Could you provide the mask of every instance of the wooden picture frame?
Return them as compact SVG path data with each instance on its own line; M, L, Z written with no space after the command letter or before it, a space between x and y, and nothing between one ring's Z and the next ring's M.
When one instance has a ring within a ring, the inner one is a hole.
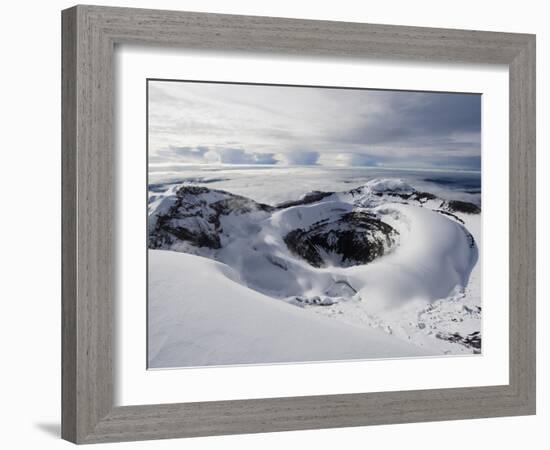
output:
M62 196L63 215L62 280L62 438L77 443L86 443L280 431L535 414L535 39L534 35L351 23L88 6L76 6L62 12ZM509 67L510 192L509 385L388 392L113 407L113 340L114 264L112 251L114 236L113 52L116 44L153 44L158 46L216 50L337 57L406 59L420 61L504 64Z

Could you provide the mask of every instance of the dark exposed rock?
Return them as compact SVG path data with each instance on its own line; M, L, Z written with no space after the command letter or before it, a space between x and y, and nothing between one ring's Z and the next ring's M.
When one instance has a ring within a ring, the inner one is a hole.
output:
M422 204L429 200L438 199L435 195L428 192L422 192L416 191L411 193L407 192L375 192L374 194L379 197L394 197L398 198L402 200L413 201L417 201Z
M473 203L463 201L455 200L451 200L442 203L441 207L446 210L452 212L464 213L469 214L477 214L481 213L480 207Z
M436 334L436 338L449 341L449 342L458 343L463 345L469 348L473 349L474 353L479 353L481 349L481 334L478 330L466 336L463 336L457 332L453 333L446 333L440 332Z
M481 349L481 336L480 332L475 332L468 335L464 338L464 343L467 345L476 349Z
M469 242L469 246L470 248L474 248L476 244L475 245L475 240L472 234L465 229L464 230L464 231L467 237Z
M205 231L195 231L185 227L171 227L169 221L163 218L158 221L158 227L155 235L150 238L153 244L158 244L163 241L172 243L170 234L181 241L185 241L197 247L205 247L213 249L217 249L221 248L221 244L219 235ZM155 248L152 244L149 248Z
M435 211L439 213L447 216L452 218L458 222L462 224L465 222L454 214L444 210L440 209L437 209L433 211Z
M416 200L422 203L428 200L433 200L437 198L434 194L427 192L418 192L418 191L413 193L410 197L410 199L415 200Z
M333 194L332 192L313 191L306 194L301 199L292 201L288 201L280 203L276 206L279 209L284 209L289 207L309 204L317 202Z
M324 297L316 296L309 297L305 296L297 296L289 300L292 304L303 307L307 305L316 306L331 306L339 302L335 299L330 297L322 296Z
M173 205L163 214L157 215L156 223L153 229L149 231L149 248L165 248L175 243L179 240L198 247L204 247L212 249L217 249L221 248L220 236L222 232L220 217L231 215L242 215L257 211L270 212L275 209L271 206L259 203L247 198L224 191L211 189L205 187L190 185L183 185L176 193L176 199Z
M384 196L391 197L397 197L403 200L407 200L411 198L414 194L410 193L390 192L374 192L375 195L380 197Z
M354 211L343 214L335 221L323 220L315 223L307 229L295 229L288 233L283 239L291 252L301 257L314 267L325 267L328 263L347 267L367 263L382 255L393 246L398 233L389 225L383 222L374 215L366 212Z

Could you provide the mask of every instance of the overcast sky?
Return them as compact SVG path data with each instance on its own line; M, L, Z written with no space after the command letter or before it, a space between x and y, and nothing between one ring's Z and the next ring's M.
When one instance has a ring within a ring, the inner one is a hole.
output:
M149 81L149 162L153 164L161 163L317 165L405 167L410 168L452 168L474 170L480 170L481 96L476 94L457 94L291 87L179 82Z

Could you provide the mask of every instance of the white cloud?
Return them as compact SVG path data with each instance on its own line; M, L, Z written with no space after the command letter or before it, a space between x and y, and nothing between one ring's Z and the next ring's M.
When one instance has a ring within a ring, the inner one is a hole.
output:
M242 149L230 148L223 149L217 149L209 150L204 156L204 160L209 163L236 164L276 164L277 160L272 153L262 153L248 152Z
M207 83L151 81L149 87L149 146L150 162L173 161L189 163L262 164L326 164L357 165L398 164L445 165L446 157L451 165L476 168L480 153L480 103L478 95L316 88Z
M289 165L314 165L318 163L320 155L320 153L316 151L290 151L279 155L280 161Z

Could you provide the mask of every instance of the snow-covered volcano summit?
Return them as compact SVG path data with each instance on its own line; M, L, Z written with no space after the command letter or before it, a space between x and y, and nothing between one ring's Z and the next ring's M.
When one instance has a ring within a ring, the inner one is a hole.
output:
M454 276L443 277L450 283L438 281L427 297L434 299L451 291L457 285L464 285L477 258L477 250L474 239L464 227L451 202L444 201L429 193L419 192L400 179L375 179L362 186L343 192L313 192L300 199L272 206L221 190L192 185L174 187L163 195L154 194L149 209L149 248L171 250L203 256L222 262L237 270L245 283L250 287L278 297L301 296L308 294L323 295L331 286L329 272L347 273L342 268L368 265L399 248L402 258L411 246L418 247L418 242L424 243L411 257L411 265L430 265L430 259L450 268ZM440 262L436 257L448 247L450 242L452 251ZM432 237L435 230L449 238L440 243ZM356 292L361 285L352 287Z
M479 351L480 310L478 296L465 310L459 309L478 259L479 206L463 201L447 200L429 192L419 191L400 178L378 178L343 192L312 191L301 198L270 205L222 190L191 184L172 185L163 191L158 185L149 195L148 244L150 249L180 252L217 261L212 280L220 276L258 293L326 315L354 326L380 328L403 339L410 340L435 352ZM448 327L448 322L463 323L463 328ZM448 306L458 307L459 311L448 313Z

